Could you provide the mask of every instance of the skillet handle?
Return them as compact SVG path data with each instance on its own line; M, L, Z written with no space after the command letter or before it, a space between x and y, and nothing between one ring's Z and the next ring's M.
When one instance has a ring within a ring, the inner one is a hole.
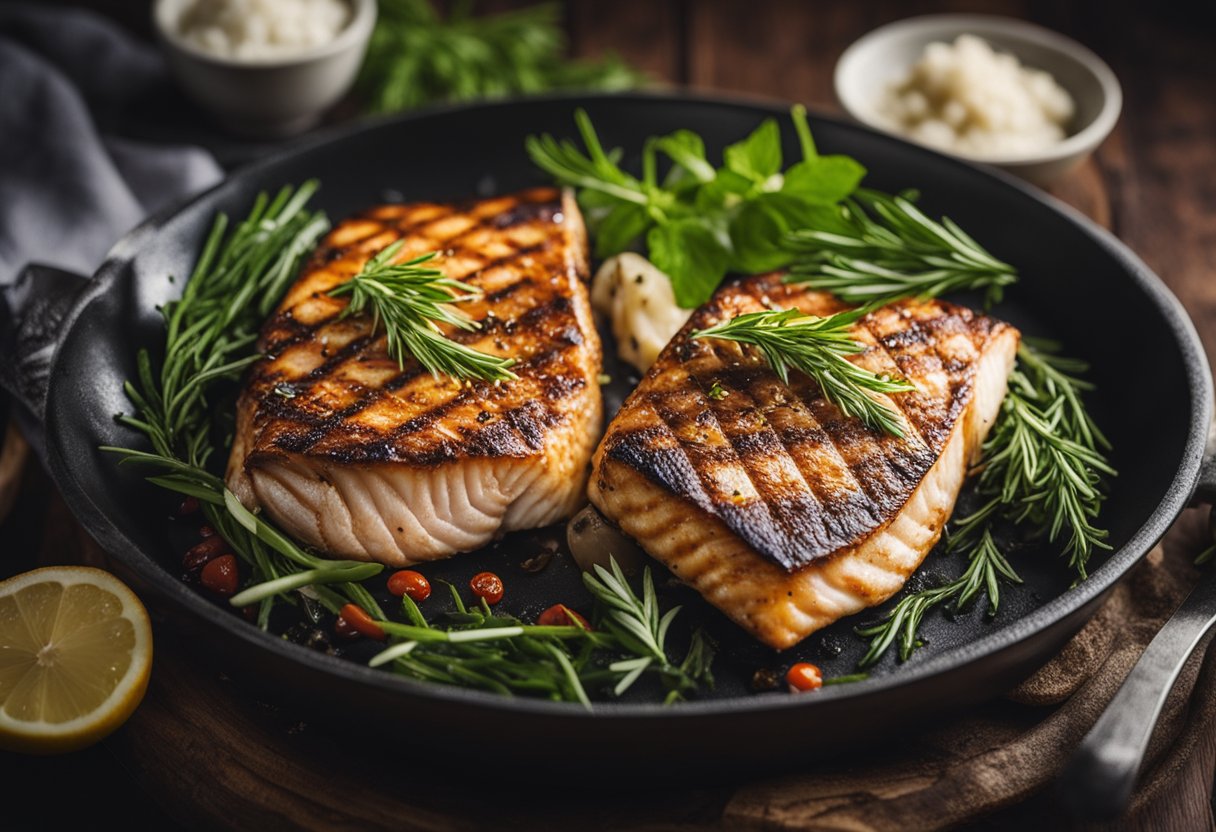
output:
M44 414L49 374L55 351L63 334L61 324L81 293L90 283L90 279L52 266L29 264L11 284L0 288L0 385L35 423L41 423Z
M1091 820L1115 818L1125 808L1132 793L1152 733L1167 698L1188 658L1216 621L1216 569L1209 568L1204 571L1195 587L1150 643L1102 715L1065 766L1057 783L1059 799L1080 819ZM1215 507L1211 518L1216 525Z
M1202 460L1196 489L1191 501L1192 505L1206 504L1211 505L1216 505L1216 414L1210 425L1204 455Z

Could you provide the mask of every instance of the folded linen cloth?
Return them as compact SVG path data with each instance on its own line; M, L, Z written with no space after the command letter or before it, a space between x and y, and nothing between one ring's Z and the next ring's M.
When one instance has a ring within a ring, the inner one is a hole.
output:
M154 48L138 43L93 14L30 4L0 4L0 151L0 285L8 285L29 262L43 263L90 275L116 240L150 213L219 181L222 169L207 151L185 144L151 144L116 135L125 114L168 84L167 72Z

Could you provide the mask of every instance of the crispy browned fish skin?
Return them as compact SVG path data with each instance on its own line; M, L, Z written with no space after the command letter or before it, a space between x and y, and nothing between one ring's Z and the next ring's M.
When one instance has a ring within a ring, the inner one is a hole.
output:
M268 357L253 367L238 407L237 434L228 469L228 484L247 506L259 505L291 533L316 548L338 556L402 565L478 548L502 532L548 524L570 514L582 500L589 457L601 426L600 347L588 304L586 235L572 197L547 188L460 205L422 203L379 206L341 224L325 239L262 332L261 347ZM405 239L399 262L430 251L442 252L435 264L448 275L485 291L484 298L459 307L483 325L477 332L453 332L450 336L482 351L516 358L517 381L464 383L447 377L434 378L409 358L403 370L386 352L383 332L372 333L368 316L337 320L347 301L325 294L358 272L369 257L398 239Z
M793 372L790 386L783 385L756 350L720 340L688 338L691 331L770 306L797 307L810 314L825 315L847 308L829 295L783 284L778 275L763 275L723 286L674 338L611 424L594 458L589 494L598 508L677 575L767 645L786 649L832 621L883 601L899 589L939 538L963 479L999 409L1018 342L1018 331L999 321L942 301L901 302L869 314L854 329L854 337L872 347L854 360L866 368L908 378L919 390L885 398L904 416L904 438L872 431L856 419L844 417L807 376ZM716 382L725 396L708 395Z

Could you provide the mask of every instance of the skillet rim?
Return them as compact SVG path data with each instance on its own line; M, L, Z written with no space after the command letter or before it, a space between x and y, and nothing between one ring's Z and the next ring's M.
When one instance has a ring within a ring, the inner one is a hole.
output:
M761 713L878 697L1008 651L1072 615L1113 587L1160 539L1188 503L1197 486L1213 411L1213 383L1205 350L1186 311L1167 285L1112 233L1054 197L1000 170L960 160L866 127L827 115L811 114L811 119L897 145L902 153L922 154L1003 186L1060 215L1114 259L1155 306L1182 352L1190 397L1190 425L1176 475L1143 525L1081 584L1065 590L1045 604L999 630L889 674L846 685L824 687L815 697L743 697L685 702L673 707L655 703L596 703L591 713L577 704L499 695L483 691L422 682L317 652L263 631L219 608L141 551L97 506L65 457L59 438L72 423L70 400L57 404L60 356L68 342L79 335L77 320L100 295L121 280L143 243L174 217L226 189L238 187L247 175L290 163L293 158L363 133L460 111L496 110L528 103L572 107L591 101L691 104L755 111L758 117L787 115L789 103L775 98L682 92L632 92L599 94L557 94L424 108L407 114L375 118L333 128L238 169L208 190L154 214L126 235L112 249L61 324L63 336L57 345L48 379L45 417L49 470L68 505L99 543L183 612L253 647L279 653L279 658L350 684L369 685L381 693L456 704L485 711L547 717L606 720L687 719Z

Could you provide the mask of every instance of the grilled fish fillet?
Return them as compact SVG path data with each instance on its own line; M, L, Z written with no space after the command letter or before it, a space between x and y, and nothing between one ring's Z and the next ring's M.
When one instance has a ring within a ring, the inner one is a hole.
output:
M229 486L247 508L261 507L289 533L331 555L398 566L476 549L503 532L546 525L571 514L583 500L589 459L601 428L600 345L588 303L586 236L579 210L570 195L548 188L465 204L422 203L380 206L341 224L328 235L262 331L260 344L267 357L253 366L238 405L236 436L226 475ZM409 358L403 370L387 353L382 331L373 332L367 315L337 319L348 301L325 294L358 272L370 257L398 239L405 239L398 262L432 251L442 252L434 264L448 275L483 290L485 297L459 306L482 325L478 331L448 333L478 350L516 358L517 381L463 383L445 376L436 379Z
M792 372L789 386L782 383L756 350L721 340L688 338L689 334L743 313L796 306L808 314L829 315L846 307L829 295L783 284L778 275L764 275L725 285L675 337L612 422L594 457L589 494L597 508L676 575L766 645L782 650L838 619L884 601L900 589L939 538L966 474L999 410L1020 337L1016 330L1000 321L945 302L900 302L867 315L854 326L854 337L870 348L853 360L870 370L907 378L918 390L882 398L902 416L904 438L875 432L826 401L816 383L802 373ZM707 395L716 381L726 395Z

